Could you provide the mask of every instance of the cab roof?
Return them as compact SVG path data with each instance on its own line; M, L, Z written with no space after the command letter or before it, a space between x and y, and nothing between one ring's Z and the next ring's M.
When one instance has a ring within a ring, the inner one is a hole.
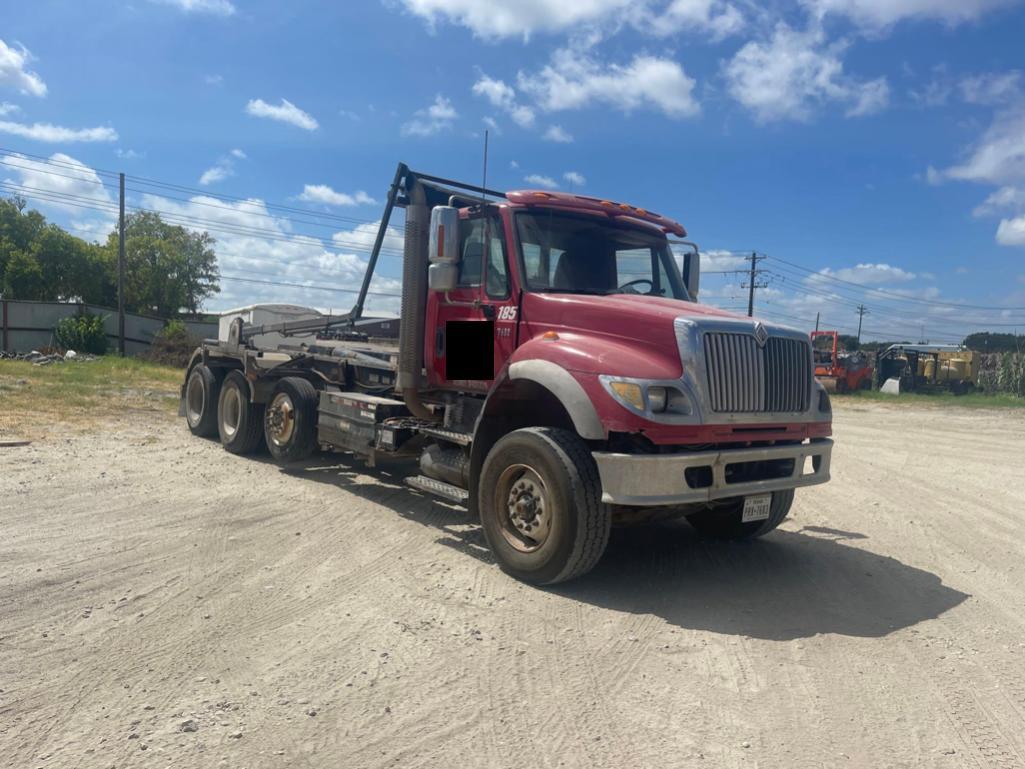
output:
M606 199L568 193L539 190L518 190L505 193L505 197L513 204L528 207L561 208L586 212L599 212L611 217L637 220L658 226L663 232L681 237L686 236L686 229L678 222L651 211L627 204Z

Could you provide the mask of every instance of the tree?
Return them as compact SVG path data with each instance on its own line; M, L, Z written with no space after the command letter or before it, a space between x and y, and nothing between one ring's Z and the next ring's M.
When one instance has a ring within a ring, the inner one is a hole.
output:
M125 251L126 257L125 304L127 309L169 317L184 311L195 313L204 299L219 291L216 256L212 247L215 241L209 234L192 232L182 227L168 224L156 213L142 211L127 216L125 227ZM118 234L115 229L109 236L102 259L115 287L117 279Z
M71 235L56 225L47 223L45 217L35 211L25 211L25 200L18 198L0 199L0 289L6 298L51 301L66 301L81 298L84 285L100 278L95 267L95 246Z

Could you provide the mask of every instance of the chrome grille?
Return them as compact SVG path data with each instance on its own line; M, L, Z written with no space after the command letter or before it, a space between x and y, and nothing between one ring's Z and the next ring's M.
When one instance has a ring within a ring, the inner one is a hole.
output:
M706 333L704 337L704 351L710 401L713 412L782 412L803 411L807 409L811 391L810 346L804 341L770 336L764 347L759 347L753 335L740 333Z

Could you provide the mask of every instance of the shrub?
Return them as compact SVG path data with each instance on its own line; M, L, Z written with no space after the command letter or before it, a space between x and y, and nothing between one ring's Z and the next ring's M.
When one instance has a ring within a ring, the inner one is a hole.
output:
M150 349L141 356L146 360L167 365L182 367L186 366L191 355L200 342L188 329L182 320L175 319L167 321L163 329L155 335Z
M108 342L103 317L87 313L82 313L59 321L54 329L55 337L58 346L66 350L102 355L107 352Z

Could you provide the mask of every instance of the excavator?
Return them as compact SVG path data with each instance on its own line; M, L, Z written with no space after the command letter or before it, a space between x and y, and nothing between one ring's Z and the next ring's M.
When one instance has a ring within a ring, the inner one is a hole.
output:
M873 368L865 354L859 351L847 352L839 350L839 333L833 329L828 331L814 331L810 334L815 366L814 371L815 377L828 392L841 394L861 389L867 390L872 388Z

